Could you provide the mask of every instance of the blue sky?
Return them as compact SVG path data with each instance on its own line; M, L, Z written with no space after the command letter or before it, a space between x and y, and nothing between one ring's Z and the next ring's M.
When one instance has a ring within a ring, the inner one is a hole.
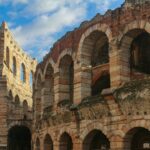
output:
M0 0L0 22L5 21L7 22L9 27L13 34L15 39L24 50L33 57L38 58L36 59L41 60L44 55L49 52L49 50L52 46L55 41L56 41L68 31L73 30L74 28L79 26L82 21L91 19L93 17L98 13L102 14L108 9L114 9L122 4L125 0Z

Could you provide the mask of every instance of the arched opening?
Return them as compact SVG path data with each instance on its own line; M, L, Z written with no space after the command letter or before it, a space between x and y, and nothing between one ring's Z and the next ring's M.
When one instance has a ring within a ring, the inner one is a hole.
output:
M16 95L15 98L15 107L19 107L20 105L20 99L18 95Z
M17 71L16 66L16 58L14 56L13 58L12 71L14 76L16 76Z
M110 84L109 69L109 42L107 36L104 32L98 31L93 31L91 34L84 39L81 51L81 59L82 63L84 66L84 73L86 77L86 79L90 80L91 78L91 82L86 83L86 88L89 88L89 90L87 90L92 92L88 94L91 95L93 96L101 93L102 90L106 88L110 88ZM104 80L109 80L104 82L107 84L104 87L103 84ZM102 75L107 73L106 77ZM103 86L101 86L98 86L99 84Z
M30 77L29 81L31 89L33 88L33 71L30 72Z
M47 69L46 67L45 80L44 82L43 93L44 96L43 101L44 99L43 104L43 109L48 108L46 107L52 106L52 105L54 101L54 71L51 65L52 64L48 64Z
M65 133L62 134L60 138L60 142L59 140L60 143L59 148L61 150L73 150L73 143L71 138L69 134L65 132Z
M31 150L31 133L29 129L27 127L23 126L15 126L11 128L8 132L8 150Z
M28 111L28 103L25 99L23 102L23 111L25 115Z
M44 150L53 150L53 142L50 136L50 135L47 134L45 137L44 142Z
M25 66L22 62L21 67L21 71L20 75L22 75L20 77L22 82L25 83L26 81L26 73Z
M69 55L65 55L60 61L59 67L60 75L60 101L63 100L70 100L68 101L73 102L74 85L74 63L71 56Z
M122 64L124 65L123 68L131 75L130 77L134 79L137 78L141 78L148 74L150 74L150 58L149 60L150 53L149 48L150 50L150 34L144 30L142 29L134 29L132 30L131 30L125 34L121 42L122 42L121 48L122 50L122 58L124 63Z
M135 127L137 128L134 128L129 131L128 132L125 137L124 140L124 149L139 150L150 150L150 131L144 128L140 127Z
M94 130L90 132L85 138L83 142L83 150L109 150L110 148L110 143L108 139L101 131L97 130Z
M35 118L37 122L41 117L42 109L42 107L41 95L42 87L42 82L41 77L42 76L38 75L36 83L36 91L34 96L35 100L34 98L34 103L35 109L34 107L35 111Z
M108 74L102 74L94 83L93 81L92 88L92 95L97 95L101 93L103 89L106 89L110 87L110 75Z
M40 150L40 141L38 137L36 140L35 150Z
M142 31L144 32L139 33L139 35L137 35L134 39L131 44L130 57L130 63L131 71L135 71L133 70L140 72L147 73L145 74L150 74L150 57L149 59L150 53L150 34L146 32Z
M9 69L10 57L10 52L8 46L6 49L6 64Z

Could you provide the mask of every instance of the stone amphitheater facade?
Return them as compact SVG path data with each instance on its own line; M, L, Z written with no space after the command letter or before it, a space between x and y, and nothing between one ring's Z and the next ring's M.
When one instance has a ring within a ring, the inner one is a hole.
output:
M146 150L150 149L150 1L128 1L121 7L112 11L108 10L104 15L97 14L92 20L83 22L79 27L68 33L54 44L49 53L44 57L42 62L38 64L35 74L33 97L34 115L32 137L33 149L36 150Z
M0 150L16 150L18 149L13 149L12 144L10 141L15 141L15 137L12 137L12 131L24 131L31 132L32 130L31 125L32 127L32 113L33 115L32 106L32 87L31 83L33 79L32 78L36 69L37 61L26 54L20 47L14 39L12 34L8 28L7 24L4 21L0 27ZM29 146L31 142L28 142L27 146ZM22 134L23 136L23 133L19 133Z
M150 0L127 0L121 7L114 10L109 10L103 15L97 14L92 20L83 22L79 27L68 33L54 44L50 51L37 66L36 60L24 53L13 37L5 22L0 27L0 123L0 150L150 150ZM33 79L33 90L31 83Z

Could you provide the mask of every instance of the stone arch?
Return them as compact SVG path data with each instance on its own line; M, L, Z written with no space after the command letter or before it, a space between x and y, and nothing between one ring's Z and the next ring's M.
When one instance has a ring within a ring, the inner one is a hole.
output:
M76 57L82 59L80 58L82 53L82 48L84 41L92 32L97 31L105 33L108 38L109 43L112 39L112 34L111 30L109 26L105 24L99 24L101 23L94 25L88 28L82 35L80 39L79 46L78 44L78 49Z
M17 70L16 57L14 55L13 57L12 70L14 76L16 76L17 72Z
M66 55L68 55L72 57L73 61L75 61L74 53L73 53L72 49L66 49L62 51L59 56L56 64L57 68L59 68L60 62L62 58Z
M29 149L27 150L31 150L31 132L29 128L25 126L15 126L11 127L8 131L8 150L20 149L24 150Z
M120 43L126 33L134 29L139 29L144 30L149 33L150 33L150 27L149 29L150 23L146 20L135 20L137 21L133 21L127 24L123 30L118 37L118 40Z
M46 134L44 138L44 150L53 150L53 142L51 136L48 134Z
M133 131L138 131L133 129L137 129L142 128L149 130L147 131L150 131L150 122L146 120L141 119L143 120L141 120L136 120L132 121L129 123L127 124L129 125L124 125L122 128L123 133L122 136L123 141L121 142L123 142L123 146L124 150L130 150L131 142L130 144L131 138L133 136L129 136L132 135L136 132L130 132Z
M52 58L50 57L46 63L44 69L44 73L43 74L45 75L48 67L49 65L50 64L52 68L56 69L55 68L55 64Z
M27 122L23 122L19 120L17 121L13 121L9 124L8 129L9 130L15 126L23 126L27 127L30 131L31 132L32 132L31 127L31 123L26 121Z
M40 78L41 83L43 80L43 74L41 69L38 69L36 74L35 77L34 81L35 83L35 89L37 89L39 85L39 82L38 84Z
M121 61L122 61L121 64L122 65L121 70L122 74L126 77L126 80L131 80L129 79L135 78L133 79L144 76L148 73L149 75L150 73L150 69L148 69L150 65L150 62L148 57L150 54L149 50L148 50L150 46L148 41L150 41L150 28L149 30L150 23L147 22L143 20L139 20L141 21L134 21L130 23L127 25L126 26L123 31L118 38L119 44L120 53ZM145 45L147 46L146 47L141 45ZM146 40L148 42L146 45ZM144 50L144 54L143 52Z
M73 142L71 136L66 132L65 132L60 136L59 143L59 150L73 150Z
M81 131L80 137L82 140L83 141L88 134L89 133L94 130L98 130L103 132L102 133L108 138L106 139L110 139L111 135L112 134L108 132L108 128L104 126L104 125L99 122L92 122L94 123L87 124L87 125L82 132Z
M128 131L125 135L124 139L123 140L123 148L126 150L131 150L129 149L136 150L146 150L150 148L150 130L146 129L148 128L142 127L138 126L140 127L134 127L129 130Z
M25 83L26 81L26 69L24 63L21 64L21 68L20 77L22 82Z
M80 65L83 76L81 80L81 85L87 85L82 88L87 90L85 96L92 96L100 94L102 90L106 88L110 88L110 84L109 57L109 52L110 42L112 39L112 34L110 29L107 25L103 24L97 24L87 29L83 34L80 40L79 47L77 53L77 58ZM103 83L104 81L104 85Z
M9 47L6 47L6 64L9 69L10 65L9 67L10 64L10 52Z
M50 63L46 65L44 73L44 79L42 92L43 98L43 109L45 109L52 106L52 105L54 101L54 69L52 65L50 64L52 63Z
M42 108L42 89L43 87L42 82L42 78L40 73L38 73L37 76L35 83L35 88L36 90L34 94L34 106L35 112L34 116L35 114L35 119L37 119L37 120L41 118Z
M107 138L105 134L103 134L101 130L93 129L95 130L93 130L88 133L83 141L83 150L99 149L110 149L110 142L108 138Z
M24 114L27 114L28 110L28 104L27 100L24 100L23 103L23 110Z
M74 62L72 56L67 54L68 55L65 55L61 58L59 62L60 62L59 65L59 87L60 91L59 95L60 101L67 100L72 103L73 102L74 86Z
M14 101L15 99L14 103L15 101L15 107L21 106L20 105L20 99L18 95L16 95Z

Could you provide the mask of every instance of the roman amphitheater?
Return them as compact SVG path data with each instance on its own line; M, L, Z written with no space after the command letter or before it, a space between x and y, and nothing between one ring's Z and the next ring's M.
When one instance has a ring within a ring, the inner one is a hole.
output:
M121 7L114 10L109 10L103 15L97 14L92 20L88 21L82 22L80 26L72 31L67 33L53 45L49 52L40 63L26 55L13 38L5 22L1 24L0 33L0 98L1 102L0 109L0 150L150 150L150 0L126 0Z

